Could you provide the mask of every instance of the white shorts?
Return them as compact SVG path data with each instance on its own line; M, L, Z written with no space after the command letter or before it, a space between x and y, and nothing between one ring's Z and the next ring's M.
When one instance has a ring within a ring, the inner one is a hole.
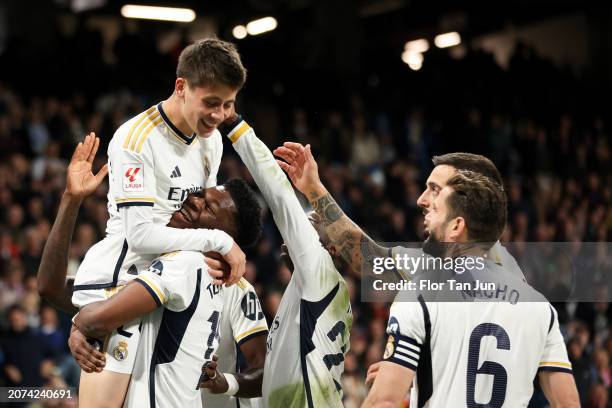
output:
M131 251L124 237L119 234L107 236L90 248L78 269L75 278L72 301L75 306L80 308L90 303L107 299L114 287L124 285L138 275L141 271L146 270L157 256L153 254L138 254Z
M140 327L143 317L139 317L113 331L107 338L103 347L105 351L106 363L104 370L125 374L132 374L140 340L141 334Z
M138 317L115 330L108 335L101 346L101 350L106 354L106 364L104 370L127 374L132 374L141 334L140 329L142 317ZM113 288L105 289L85 290L73 293L73 302L77 296L83 306L93 302L106 300L125 287L124 285Z
M136 254L129 250L125 238L117 234L107 236L90 248L78 270L75 279L72 303L79 308L91 303L108 299L120 290L141 271L147 269L155 255L144 255ZM133 369L140 339L140 325L143 317L139 317L114 331L107 337L102 347L106 354L106 363L105 370L121 373L131 374Z

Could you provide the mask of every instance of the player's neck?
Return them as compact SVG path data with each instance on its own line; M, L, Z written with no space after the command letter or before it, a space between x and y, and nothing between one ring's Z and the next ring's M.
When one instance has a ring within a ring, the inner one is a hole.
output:
M458 242L454 244L447 244L447 252L446 256L448 256L453 258L458 257L480 257L485 256L487 251L479 243L471 242Z
M193 134L194 130L190 128L183 116L180 109L180 104L181 102L177 96L173 93L168 99L162 102L162 107L166 115L173 125L181 131L185 135L189 136Z

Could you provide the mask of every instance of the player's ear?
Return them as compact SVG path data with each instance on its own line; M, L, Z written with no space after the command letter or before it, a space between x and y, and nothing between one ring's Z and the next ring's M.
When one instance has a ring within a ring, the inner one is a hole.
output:
M180 98L184 98L186 89L188 85L186 79L180 77L176 79L175 84L175 91L176 95Z
M465 234L467 239L467 226L464 217L456 217L451 221L450 226L451 227L449 232L453 242L458 241L458 238Z

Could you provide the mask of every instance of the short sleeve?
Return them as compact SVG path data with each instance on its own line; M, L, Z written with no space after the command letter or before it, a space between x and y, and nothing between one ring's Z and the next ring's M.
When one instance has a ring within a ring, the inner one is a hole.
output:
M153 261L149 268L139 274L135 281L143 285L149 292L159 307L164 306L169 309L175 311L181 311L188 307L193 297L197 279L198 269L202 269L204 257L201 253L193 251L177 251L160 257Z
M420 357L426 334L423 314L423 310L418 302L397 302L392 305L387 329L388 339L385 349L383 360L395 363L416 371L418 367Z
M155 128L162 120L157 109L153 107L126 124L117 131L113 147L109 154L109 161L113 178L112 179L115 202L118 208L129 206L153 206L156 189L155 169L152 150L148 138Z
M572 366L569 360L566 347L559 327L558 316L555 309L549 305L550 311L550 320L545 348L539 363L538 371L555 371L572 373Z
M254 289L245 279L242 279L230 289L236 291L232 297L233 304L231 306L229 311L230 315L230 323L235 341L239 346L243 343L254 337L267 334L268 328L260 302Z

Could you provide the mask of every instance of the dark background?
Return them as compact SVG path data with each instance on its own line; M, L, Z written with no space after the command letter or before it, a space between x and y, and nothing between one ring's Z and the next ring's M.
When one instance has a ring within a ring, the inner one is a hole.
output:
M612 10L598 1L521 1L475 2L403 0L359 1L264 0L148 3L192 7L199 17L190 24L127 20L119 15L120 2L12 1L0 3L0 385L78 384L78 369L65 349L68 319L43 303L37 294L35 275L64 184L65 166L75 144L86 132L95 131L105 146L121 123L172 93L177 56L190 40L211 34L236 43L250 75L239 97L238 108L271 148L288 139L311 144L326 184L343 209L374 238L385 242L422 240L422 216L415 204L431 168L430 156L459 150L490 156L502 173L509 199L509 223L502 241L610 241L612 230L610 151L610 91L612 87ZM610 407L612 339L610 332L612 309L607 302L556 304L584 407ZM353 271L344 271L351 293L355 321L345 367L344 387L347 407L358 406L367 392L363 383L368 365L382 358L388 305L360 303L359 278ZM248 278L257 287L267 318L273 317L290 274L278 261L280 238L268 214L265 236L249 254ZM106 219L106 188L102 188L82 209L72 247L70 273L74 273L88 248L103 236ZM276 31L238 41L231 36L232 27L269 14L279 20ZM430 44L421 69L413 72L400 58L406 41L426 37ZM235 176L250 177L227 145L219 182ZM463 43L450 49L438 49L432 44L435 34L459 31ZM604 273L611 273L605 256L593 262ZM75 11L74 4L103 4L85 11ZM546 406L538 391L531 406ZM612 288L602 287L601 299L606 299Z

